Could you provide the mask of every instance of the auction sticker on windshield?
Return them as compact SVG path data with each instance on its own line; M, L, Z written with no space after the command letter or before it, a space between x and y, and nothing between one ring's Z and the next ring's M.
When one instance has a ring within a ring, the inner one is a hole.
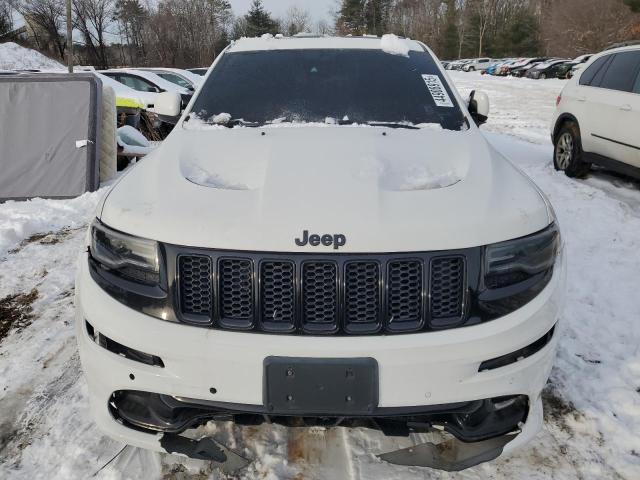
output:
M439 77L436 75L423 74L422 77L425 82L434 101L437 106L442 107L448 107L452 108L454 106Z

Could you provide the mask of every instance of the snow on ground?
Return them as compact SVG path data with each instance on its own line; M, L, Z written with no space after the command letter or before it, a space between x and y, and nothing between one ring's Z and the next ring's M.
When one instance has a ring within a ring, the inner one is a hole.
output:
M0 70L46 69L51 69L56 70L65 68L62 64L34 50L26 48L12 42L9 42L0 44Z
M492 114L484 129L490 142L535 180L553 202L565 239L568 258L568 300L559 330L561 336L557 362L544 395L546 428L532 444L508 457L456 474L387 465L376 459L375 453L409 445L407 440L388 439L371 430L286 429L266 426L240 429L226 422L201 429L255 461L239 478L343 479L348 478L395 480L405 478L442 479L640 479L640 329L637 325L640 297L637 293L640 263L640 183L599 170L583 181L572 180L553 170L547 124L563 82L485 77L472 73L452 72L452 77L465 97L472 88L485 90L492 100ZM19 479L150 478L179 479L227 478L208 463L126 447L101 435L89 417L87 393L73 336L73 267L87 225L103 191L72 200L0 204L0 478Z

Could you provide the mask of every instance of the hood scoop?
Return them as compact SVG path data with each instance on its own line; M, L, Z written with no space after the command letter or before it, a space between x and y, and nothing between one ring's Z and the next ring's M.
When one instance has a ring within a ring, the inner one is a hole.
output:
M187 180L197 185L214 189L238 191L258 190L263 184L265 171L265 160L234 158L230 160L218 158L214 161L206 156L198 158L194 156L189 156L180 160L180 170L183 177Z
M466 172L460 172L450 166L441 165L429 166L422 164L414 164L414 165L387 167L380 177L380 188L384 190L401 192L404 191L421 191L434 190L449 187L458 183L463 179Z

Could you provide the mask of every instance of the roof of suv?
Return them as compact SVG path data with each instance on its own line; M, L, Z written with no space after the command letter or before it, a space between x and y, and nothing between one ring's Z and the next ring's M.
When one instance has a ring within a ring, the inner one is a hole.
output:
M242 38L234 42L229 48L229 52L276 50L311 49L358 49L369 50L382 49L382 38L370 36L360 37L346 37L312 36L283 37L264 36L260 38ZM411 51L424 51L422 45L415 41L398 37L397 40L404 43Z
M640 43L636 44L617 47L614 47L607 49L604 50L598 54L592 56L600 56L603 54L608 54L627 51L633 51L640 50Z

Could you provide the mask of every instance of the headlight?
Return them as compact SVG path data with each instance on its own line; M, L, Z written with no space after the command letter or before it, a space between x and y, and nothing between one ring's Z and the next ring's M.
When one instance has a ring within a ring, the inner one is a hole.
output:
M549 272L554 265L559 251L561 242L559 231L555 223L542 231L524 238L487 246L485 253L485 287L492 289L501 288L523 282L535 276Z
M133 281L150 285L158 285L160 278L160 270L159 251L157 242L136 237L118 232L107 227L96 219L91 226L91 237L90 256L103 267L121 276Z

